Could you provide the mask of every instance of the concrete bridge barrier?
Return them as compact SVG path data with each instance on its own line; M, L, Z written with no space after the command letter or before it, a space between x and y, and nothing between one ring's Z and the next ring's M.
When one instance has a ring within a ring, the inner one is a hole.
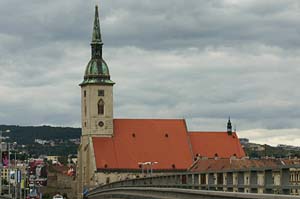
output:
M211 191L199 190L182 189L174 188L166 188L144 187L120 187L122 188L103 189L95 190L88 195L88 199L105 199L109 198L114 199L124 198L129 199L300 199L300 197L298 196L279 195L267 194L240 193L232 192Z
M98 186L91 190L88 196L90 198L131 198L136 199L149 198L153 199L162 198L169 199L174 198L187 199L191 198L208 199L237 199L241 198L258 199L285 199L300 198L300 196L291 196L294 195L299 195L300 183L291 182L291 172L289 167L283 167L274 171L269 168L263 168L263 170L251 170L251 172L242 170L234 171L230 170L226 171L197 172L190 172L176 173L165 175L161 175L139 178L127 179ZM258 180L258 173L264 173L263 179ZM274 180L277 176L279 180Z

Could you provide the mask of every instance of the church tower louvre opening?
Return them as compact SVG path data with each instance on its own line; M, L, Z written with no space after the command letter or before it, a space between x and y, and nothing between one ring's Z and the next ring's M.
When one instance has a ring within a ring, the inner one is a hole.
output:
M92 37L91 46L91 58L86 67L84 75L84 81L80 84L81 88L81 104L82 126L82 136L92 136L109 137L113 136L113 86L115 83L110 79L110 75L108 66L104 60L102 52L103 46L100 24L99 19L98 6L96 6L94 20Z

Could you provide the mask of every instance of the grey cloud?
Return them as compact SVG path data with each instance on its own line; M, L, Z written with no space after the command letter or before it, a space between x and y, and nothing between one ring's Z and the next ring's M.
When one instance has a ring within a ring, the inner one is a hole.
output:
M162 114L169 117L206 118L223 119L231 115L239 120L243 123L243 128L262 126L266 128L275 128L298 127L297 119L300 115L298 109L299 105L297 101L299 94L298 90L291 89L297 80L297 75L294 68L288 69L289 68L281 69L279 66L285 67L286 61L291 63L293 58L295 63L300 63L296 57L291 57L285 61L283 60L275 65L273 59L266 59L264 54L255 56L246 54L245 52L240 53L235 51L214 51L208 52L198 51L190 52L186 54L179 54L172 52L165 54L161 52L147 54L147 50L143 53L137 51L138 57L134 59L130 49L124 49L124 53L114 54L118 61L126 59L118 56L126 56L128 59L122 63L116 63L112 60L112 64L116 66L121 65L119 70L125 77L118 80L121 82L125 81L125 86L121 85L116 98L117 105L128 109L121 111L133 116L135 111L131 104L145 106L141 116L146 117L150 113L154 114L150 107L154 106L158 109L156 117L159 117L162 111L168 114ZM271 54L279 60L281 56L285 56L284 53L281 55ZM140 93L132 99L131 93ZM217 56L220 60L214 60ZM257 63L251 63L256 59ZM111 71L115 72L113 66ZM173 62L168 62L168 60L173 60ZM128 78L132 79L128 83ZM118 82L116 87L119 87ZM185 61L186 57L189 59Z

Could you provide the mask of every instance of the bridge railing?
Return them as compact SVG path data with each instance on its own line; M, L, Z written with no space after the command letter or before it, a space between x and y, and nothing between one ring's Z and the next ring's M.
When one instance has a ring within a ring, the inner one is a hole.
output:
M225 199L223 198L232 199L299 199L299 196L278 195L270 194L263 194L243 193L223 192L217 191L195 190L188 189L168 188L144 187L123 187L119 188L114 188L110 189L98 190L93 192L88 195L88 199L105 199L109 198L113 199L114 198L118 199L121 198L144 199L183 199L181 198L190 199Z
M258 189L262 189L264 193L274 194L272 193L289 195L291 193L291 189L300 190L300 184L294 184L290 183L289 174L289 168L283 168L280 170L281 178L280 184L276 184L273 179L272 175L265 175L264 184L259 184L256 178L256 183L247 183L243 180L239 182L237 179L234 184L232 179L232 175L233 171L212 172L202 172L198 173L192 172L179 173L166 175L160 175L149 177L130 179L114 182L98 187L90 192L92 193L101 190L112 189L116 188L129 187L145 187L168 188L193 189L202 190L218 191L235 192L259 193ZM235 173L239 173L241 179L245 178L242 171L234 171ZM221 176L218 181L218 173L221 174L223 179L222 181ZM226 179L223 177L226 173ZM270 169L267 170L269 173ZM266 171L263 172L267 173Z

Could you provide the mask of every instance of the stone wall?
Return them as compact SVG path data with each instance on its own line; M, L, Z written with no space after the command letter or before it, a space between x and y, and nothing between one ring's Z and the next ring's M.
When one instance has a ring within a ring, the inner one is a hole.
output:
M56 194L58 193L62 195L66 195L71 199L75 199L76 197L76 189L74 177L64 175L59 173L55 173L48 176L48 185L45 187L41 188L42 194L51 198Z

